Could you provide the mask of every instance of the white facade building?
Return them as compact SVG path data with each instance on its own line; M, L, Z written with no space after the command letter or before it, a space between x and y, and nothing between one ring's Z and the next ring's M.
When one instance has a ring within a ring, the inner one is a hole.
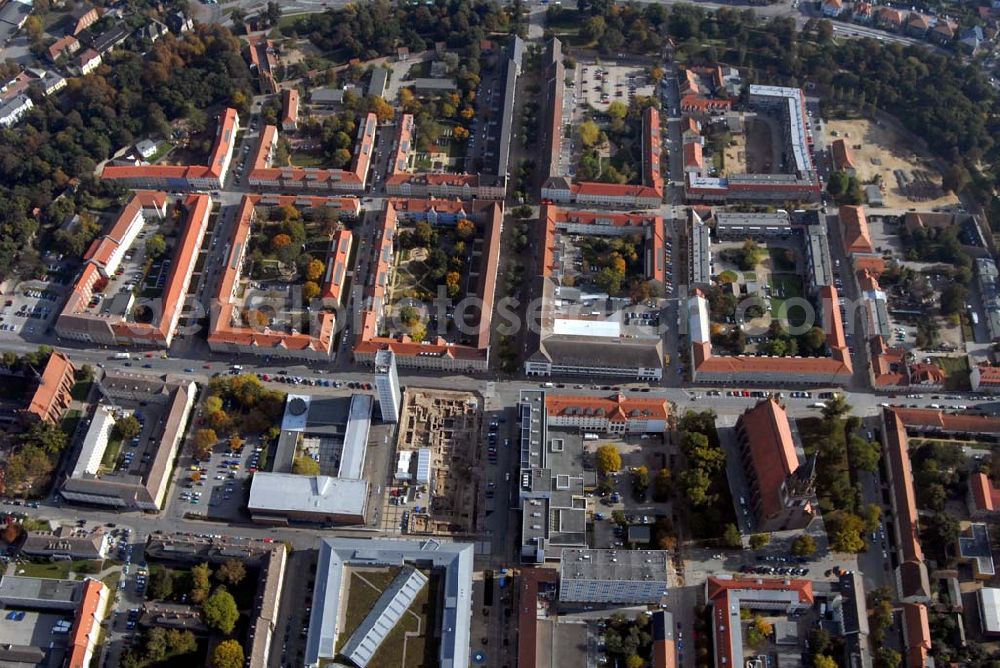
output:
M375 352L375 384L379 399L380 412L383 422L398 422L401 406L401 393L399 385L395 356L392 350L386 349Z

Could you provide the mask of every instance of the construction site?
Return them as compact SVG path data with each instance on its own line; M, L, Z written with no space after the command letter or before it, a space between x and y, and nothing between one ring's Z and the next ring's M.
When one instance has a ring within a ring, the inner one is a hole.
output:
M476 503L479 480L477 476L479 451L478 445L482 437L482 420L481 403L475 394L422 389L407 390L404 394L396 451L396 469L383 514L383 527L388 530L400 530L404 533L428 535L447 535L469 533L476 530Z

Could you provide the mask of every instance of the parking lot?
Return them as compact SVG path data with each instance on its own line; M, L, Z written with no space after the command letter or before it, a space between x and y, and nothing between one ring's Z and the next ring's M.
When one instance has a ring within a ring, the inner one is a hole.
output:
M649 78L648 69L631 65L626 66L606 63L597 64L580 62L574 72L575 81L569 88L579 90L579 110L583 111L588 105L600 111L606 111L612 101L620 101L628 105L635 96L654 96L655 86Z
M140 422L141 430L137 436L126 441L120 442L110 441L102 459L105 479L114 475L145 476L160 444L159 439L154 437L161 433L163 417L162 406L143 402L132 403L127 401L119 401L118 404L125 414L134 416Z
M248 476L261 464L263 446L259 439L249 437L240 452L233 452L222 446L217 447L208 460L197 462L185 456L179 470L171 511L176 517L187 514L204 515L220 518L233 519L242 518L249 486Z
M585 456L592 460L597 446L612 443L622 456L622 470L611 477L613 484L611 493L605 497L592 497L591 511L594 521L594 548L622 547L628 540L627 532L629 526L653 526L659 517L671 517L671 504L667 502L656 502L652 500L652 484L641 499L633 495L632 470L642 466L647 467L650 483L659 470L666 467L673 468L663 436L656 434L637 434L615 439L609 436L587 444ZM613 515L617 512L625 514L626 526L621 526L613 521Z
M39 282L34 281L26 283L17 293L5 298L0 313L0 333L22 334L44 333L58 315L61 298L61 289L57 291ZM28 287L37 285L41 287Z

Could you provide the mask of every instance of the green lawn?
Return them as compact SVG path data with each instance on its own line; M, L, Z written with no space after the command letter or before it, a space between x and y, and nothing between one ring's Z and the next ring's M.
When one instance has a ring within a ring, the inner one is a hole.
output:
M970 370L968 359L963 356L961 357L934 357L930 359L942 368L947 375L945 383L945 390L952 391L970 391L971 387L969 378Z
M101 461L102 466L108 469L113 469L120 453L122 445L121 439L109 439L108 443Z
M783 316L788 319L790 325L795 326L799 325L804 321L806 314L801 307L793 308L788 312L783 311L785 301L794 298L802 298L804 294L802 278L795 274L771 273L769 282L772 293L771 303L773 316Z
M167 155L175 146L169 142L164 141L160 143L155 154L149 158L148 162L155 164Z
M78 410L73 409L67 412L60 424L60 427L67 436L72 436L82 418L82 413Z
M301 152L293 152L290 157L290 161L293 166L306 168L313 167L323 167L324 165L323 157L317 154Z
M28 517L23 520L22 523L23 528L28 531L51 531L53 526L47 521Z
M358 627L372 608L383 591L389 586L400 570L399 568L390 568L385 570L357 572L352 572L350 576L348 596L342 633L338 637L337 651L343 646ZM375 587L369 586L368 582Z
M75 383L71 392L72 399L79 401L86 401L89 395L93 382L92 380L86 381L80 380Z
M58 579L68 579L70 570L77 572L81 567L89 573L94 573L101 570L103 562L99 561L79 560L81 561L60 561L48 563L27 563L19 565L17 569L17 575L28 577L34 577Z

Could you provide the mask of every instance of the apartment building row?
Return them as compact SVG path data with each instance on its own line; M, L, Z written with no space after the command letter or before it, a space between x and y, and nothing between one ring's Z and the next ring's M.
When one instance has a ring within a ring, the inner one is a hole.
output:
M353 350L355 361L374 365L376 354L381 350L391 350L395 355L397 365L403 367L452 371L484 372L489 369L491 327L500 250L500 240L503 218L503 206L500 201L473 202L459 206L444 200L387 200L383 213L380 234L374 245L376 260L370 271L365 293L361 324L357 334ZM457 220L458 209L477 225L483 244L473 296L477 299L478 323L470 344L453 343L439 336L426 341L415 341L405 334L395 335L385 330L386 319L394 308L390 291L396 260L394 245L399 223L420 220L445 225Z
M372 162L377 126L377 118L374 113L369 113L361 119L350 169L305 168L281 165L275 166L273 162L279 140L278 127L271 125L266 126L261 133L258 147L248 174L248 183L254 187L264 189L276 189L283 192L304 190L358 195L364 192Z
M141 191L134 193L108 232L93 243L84 256L85 264L55 324L56 335L64 338L103 345L128 344L169 347L176 333L199 251L203 241L212 207L211 198L203 194L193 194L172 201L164 192ZM143 300L139 287L115 278L121 262L134 247L147 222L158 222L164 218L170 201L185 209L169 269L164 268L165 275L159 296ZM108 286L119 291L113 294L106 293Z
M661 140L661 127L659 111L651 107L643 111L642 134L642 184L638 185L597 183L593 182L573 182L570 177L563 175L549 177L542 185L540 198L562 204L571 203L586 206L603 206L615 208L655 208L663 205L664 183L660 170ZM561 142L550 138L549 151L561 151ZM562 108L554 106L548 112L557 116L561 126ZM556 121L551 124L555 130ZM550 156L549 161L557 159Z
M845 337L838 293L834 286L827 285L820 288L818 294L821 310L821 324L826 333L827 355L820 357L786 357L743 355L718 355L713 353L708 303L703 292L697 288L687 302L691 348L691 373L693 382L723 383L829 385L847 385L853 376L853 365Z
M193 189L218 189L223 186L231 163L236 142L236 136L239 129L239 117L236 109L226 108L220 116L215 140L206 165L125 165L109 164L104 167L101 174L102 178L114 181L130 188L173 191Z
M341 306L348 274L353 237L351 230L341 229L334 234L326 257L320 296L320 308L303 309L304 322L285 326L259 325L247 319L245 293L247 283L244 272L250 239L257 216L257 207L264 199L258 195L245 195L238 210L235 227L222 277L213 302L208 343L213 352L264 355L300 359L328 359L332 353L337 331L337 309ZM357 200L352 198L336 199L314 198L309 203L322 206L332 205L343 211L357 212ZM284 308L299 311L296 304L285 304Z

